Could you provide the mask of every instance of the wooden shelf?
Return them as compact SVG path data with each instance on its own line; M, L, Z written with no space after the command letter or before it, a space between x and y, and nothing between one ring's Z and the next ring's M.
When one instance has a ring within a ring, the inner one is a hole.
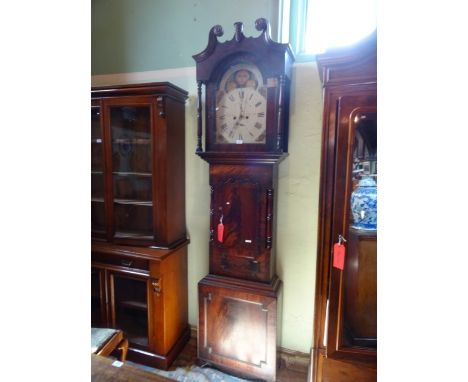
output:
M153 235L144 234L140 232L120 231L116 231L114 237L122 239L127 238L133 238L141 240L153 240Z
M146 145L151 143L151 140L148 138L135 138L131 139L125 138L127 139L116 139L111 142L114 144L139 144Z
M124 176L131 176L148 177L152 177L152 173L131 172L112 172L113 175Z
M152 201L143 201L128 199L114 199L114 203L128 205L135 205L152 207L153 205Z
M139 302L137 301L126 300L124 301L120 301L116 303L116 306L119 307L129 308L143 311L147 311L148 308L146 303Z
M360 239L368 239L373 240L377 239L377 230L363 230L354 228L350 225L349 230L350 235L356 236Z

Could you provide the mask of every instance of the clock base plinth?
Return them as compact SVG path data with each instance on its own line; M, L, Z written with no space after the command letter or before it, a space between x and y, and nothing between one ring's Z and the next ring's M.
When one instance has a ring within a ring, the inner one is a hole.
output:
M278 334L278 330L281 326L278 321L281 316L281 282L276 275L270 283L262 283L214 275L208 275L199 282L199 320L198 343L198 362L202 364L208 364L238 376L272 381L276 381Z

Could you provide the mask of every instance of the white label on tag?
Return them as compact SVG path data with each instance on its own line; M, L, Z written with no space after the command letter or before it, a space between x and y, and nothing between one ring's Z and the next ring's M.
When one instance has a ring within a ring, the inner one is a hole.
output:
M273 78L267 78L267 87L275 87L277 86L277 82L278 82L276 78L272 77Z
M252 243L252 240L245 240L246 243Z
M117 360L113 362L112 365L113 366L117 367L121 367L123 364L123 362L119 361L118 362Z
M236 140L236 144L243 144L243 140L238 140L240 139Z

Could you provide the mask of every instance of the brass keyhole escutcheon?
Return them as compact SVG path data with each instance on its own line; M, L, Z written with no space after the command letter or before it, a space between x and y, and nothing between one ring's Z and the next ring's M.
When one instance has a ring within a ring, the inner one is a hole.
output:
M159 279L155 279L152 281L153 291L154 292L158 295L161 293L161 280Z

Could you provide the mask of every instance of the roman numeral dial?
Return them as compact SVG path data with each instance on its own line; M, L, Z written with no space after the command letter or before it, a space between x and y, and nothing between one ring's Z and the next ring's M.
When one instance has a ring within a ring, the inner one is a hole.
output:
M245 144L266 144L266 99L262 94L252 87L242 87L233 89L226 93L218 100L216 110L216 143Z

